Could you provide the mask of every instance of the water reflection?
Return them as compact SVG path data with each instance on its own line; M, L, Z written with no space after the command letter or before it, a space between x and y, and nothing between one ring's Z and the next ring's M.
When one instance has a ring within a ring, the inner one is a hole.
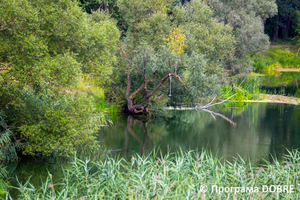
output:
M300 72L284 72L276 76L265 76L260 78L260 85L262 86L259 88L269 94L283 94L281 95L300 97Z
M286 153L286 148L290 149L300 147L300 129L299 125L300 117L300 112L299 107L290 105L278 104L253 103L246 105L233 105L229 108L225 106L215 108L214 112L219 112L223 114L234 121L238 125L234 126L227 121L221 118L214 119L209 113L201 111L170 111L171 119L151 119L132 116L124 116L115 121L114 125L104 130L103 135L106 144L109 149L124 149L118 153L126 158L130 158L132 153L147 154L155 148L159 147L163 155L169 151L176 151L180 148L184 150L200 150L203 148L211 149L212 153L229 160L238 155L246 159L251 159L251 162L255 164L262 162L262 159L271 160L271 156L276 154L279 155Z
M129 148L129 144L128 133L132 135L131 136L141 145L141 155L145 154L144 153L144 150L146 146L146 142L150 145L152 149L156 147L155 146L151 139L148 136L147 126L148 122L143 123L143 122L137 119L134 119L130 114L127 119L127 124L124 131L125 135L125 146L124 150L125 154L125 158L127 158ZM138 126L141 129L142 133L142 139L135 133L134 126Z

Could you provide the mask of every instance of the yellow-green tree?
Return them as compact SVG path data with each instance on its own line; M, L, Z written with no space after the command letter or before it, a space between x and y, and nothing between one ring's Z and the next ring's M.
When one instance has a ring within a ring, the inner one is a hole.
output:
M178 56L182 55L183 51L184 53L184 48L186 48L187 47L185 43L186 41L186 37L182 30L179 28L174 28L172 32L170 33L168 39L167 37L168 45L173 53L174 53Z

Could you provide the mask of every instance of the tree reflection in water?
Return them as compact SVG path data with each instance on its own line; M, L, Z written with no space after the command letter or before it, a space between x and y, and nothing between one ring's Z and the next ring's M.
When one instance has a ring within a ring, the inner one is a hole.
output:
M141 146L142 144L141 152L141 156L143 155L146 144L146 141L150 144L152 148L155 148L154 144L148 136L147 127L148 122L143 123L142 121L133 118L132 115L129 115L127 119L127 123L125 129L124 128L125 138L125 149L124 147L125 154L125 158L129 157L128 156L128 149L129 142L128 137L128 133L130 133ZM132 127L136 125L139 126L143 131L143 139L140 139L140 138L135 132L132 128Z

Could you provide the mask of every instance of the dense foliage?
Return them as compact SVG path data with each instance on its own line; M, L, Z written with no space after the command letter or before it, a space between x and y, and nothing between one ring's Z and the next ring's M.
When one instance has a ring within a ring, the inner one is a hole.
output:
M255 52L259 52L267 48L269 44L269 40L268 36L264 32L264 28L263 21L277 13L277 7L274 0L235 0L231 1L223 0L204 0L212 9L215 17L220 21L232 27L232 31L236 42L235 45L235 60L230 65L232 68L232 72L233 74L251 70L251 63L249 59L248 60L248 55Z
M90 85L109 83L113 65L116 61L115 51L117 42L119 38L119 32L115 23L105 13L97 12L89 15L81 10L76 1L68 0L58 0L49 2L45 0L19 0L13 1L1 0L0 7L0 69L0 107L7 117L6 122L10 127L10 133L20 142L23 153L35 155L56 153L60 155L68 155L80 147L92 143L94 147L98 145L92 134L103 121L104 112L96 107L96 100L103 99L96 91L82 90ZM88 79L84 79L85 74L89 74Z
M13 1L1 0L0 9L0 99L0 108L6 117L5 125L10 129L1 130L6 139L16 142L8 144L18 146L26 154L36 155L56 153L58 155L68 155L84 144L92 144L87 146L97 146L92 133L97 130L97 125L103 123L105 117L104 108L108 106L104 101L105 95L113 102L126 107L131 112L149 112L148 108L158 107L162 105L175 105L188 102L198 102L201 98L218 93L227 81L228 72L235 73L249 69L250 63L247 55L265 49L268 44L268 38L263 32L263 21L277 13L275 0L262 1L258 0L238 1L208 0L204 1L194 0L189 2L172 0L155 1L141 0L112 0L108 1L94 0L57 0L49 2L45 0L17 0ZM117 27L123 31L121 35Z

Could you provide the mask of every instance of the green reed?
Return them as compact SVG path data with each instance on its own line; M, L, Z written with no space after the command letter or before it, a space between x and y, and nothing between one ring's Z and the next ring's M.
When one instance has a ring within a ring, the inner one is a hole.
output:
M264 165L257 166L253 166L250 161L246 161L240 157L231 162L221 160L206 151L198 152L193 151L173 153L162 156L153 151L150 155L141 157L137 154L128 161L121 159L115 159L109 156L104 160L91 163L89 160L81 160L75 157L70 168L64 171L64 178L55 185L52 181L52 175L50 174L45 182L40 186L35 186L30 184L30 180L25 183L19 183L19 186L12 188L19 191L18 199L127 199L295 199L300 196L300 155L299 151L295 150L284 156L284 161L280 162L274 158L272 163L265 161ZM287 186L294 185L293 193L280 192L263 192L261 187L264 185L270 186L273 185ZM243 187L245 188L256 187L260 189L257 191L235 192L220 192L220 187ZM208 191L204 192L206 186ZM10 198L8 193L6 198Z

